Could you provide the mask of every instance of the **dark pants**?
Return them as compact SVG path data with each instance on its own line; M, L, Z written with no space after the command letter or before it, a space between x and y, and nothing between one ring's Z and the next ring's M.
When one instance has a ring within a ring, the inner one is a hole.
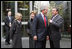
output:
M18 37L17 39L16 35L12 40L12 48L22 48L22 41L21 37Z
M42 40L44 41L35 41L35 48L45 48L46 46L46 40Z
M34 48L35 46L34 42L35 44L35 42L32 37L29 37L29 48Z
M55 41L51 40L50 41L50 48L60 48L60 40Z
M6 38L5 42L9 43L10 41L10 34L9 30L6 30Z

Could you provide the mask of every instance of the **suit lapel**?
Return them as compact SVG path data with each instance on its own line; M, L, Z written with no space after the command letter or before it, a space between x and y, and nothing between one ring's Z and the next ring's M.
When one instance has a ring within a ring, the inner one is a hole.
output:
M42 21L42 22L44 25L45 27L45 24L41 14L40 13L40 17ZM46 19L46 27L48 22L47 20L47 17L45 17Z
M40 13L40 18L41 18L43 25L44 23L44 21L41 14Z
M8 15L7 18L8 22L10 22Z
M10 23L10 20L8 16L7 17L7 18ZM12 21L12 16L11 18L11 23Z
M52 20L55 21L58 19L58 15Z
M21 27L21 21L20 24L17 20L17 23L18 27Z
M54 19L53 21L57 21L59 19L59 15L57 15Z

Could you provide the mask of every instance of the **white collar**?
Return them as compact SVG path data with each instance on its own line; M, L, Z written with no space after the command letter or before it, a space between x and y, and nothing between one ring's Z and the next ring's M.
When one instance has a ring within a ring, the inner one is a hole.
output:
M41 15L44 16L42 12L41 11Z
M43 19L44 21L44 16L42 12L41 13Z
M16 20L20 23L22 21Z
M53 17L55 17L59 14L57 14Z

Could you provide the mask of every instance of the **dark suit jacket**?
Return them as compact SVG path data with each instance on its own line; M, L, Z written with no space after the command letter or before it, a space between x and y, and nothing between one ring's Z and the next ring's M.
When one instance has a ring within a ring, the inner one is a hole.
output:
M38 41L40 41L45 40L47 35L48 35L48 21L47 16L45 16L46 18L46 29L45 26L44 21L41 14L37 14L39 15L35 16L33 23L33 36L36 35L37 35L38 39Z
M20 22L19 24L17 20L14 20L12 26L10 30L10 37L12 40L12 47L15 48L22 48L22 39L21 41L22 33L22 24Z
M33 39L33 34L32 30L33 24L33 19L30 19L28 22L27 28L27 32L29 36L29 48L34 48L35 46L35 41Z
M63 24L63 20L64 21L62 17L59 15L57 15L53 20L53 22L49 24L50 32L49 31L50 39L54 41L56 40L60 40L61 38L61 32L60 34L59 30Z
M10 21L8 17L9 16L6 16L4 21L5 23L5 30L8 30L8 32L10 28L9 25ZM11 16L11 24L13 22L14 18L15 17Z
M27 32L29 36L29 37L33 37L32 26L33 28L33 20L32 19L28 21L27 28Z

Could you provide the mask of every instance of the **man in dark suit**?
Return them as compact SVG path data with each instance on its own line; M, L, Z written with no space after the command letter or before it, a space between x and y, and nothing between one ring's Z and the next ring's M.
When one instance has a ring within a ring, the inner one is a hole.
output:
M46 38L48 38L48 21L47 16L44 15L46 14L48 9L47 8L46 6L41 6L41 13L35 16L33 23L33 38L35 41L35 48L45 48L46 44Z
M11 11L8 11L8 16L5 17L5 24L6 36L5 44L10 44L10 37L9 39L10 35L10 28L12 23L14 19L11 15Z
M63 24L63 19L58 13L58 9L57 8L53 8L52 11L52 15L53 15L50 21L49 27L50 31L49 33L50 37L50 47L53 48L60 48L60 44L61 34L59 31L59 30Z

